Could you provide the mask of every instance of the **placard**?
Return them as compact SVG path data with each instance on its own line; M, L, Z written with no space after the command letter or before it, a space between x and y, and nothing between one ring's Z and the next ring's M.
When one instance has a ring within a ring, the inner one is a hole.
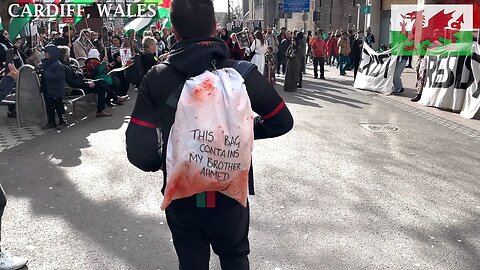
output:
M128 60L130 60L132 56L131 49L129 48L120 48L120 51L119 49L122 65L123 66L125 66L127 64Z
M243 49L250 47L250 42L247 33L243 32L236 33L237 38L239 45L240 48Z

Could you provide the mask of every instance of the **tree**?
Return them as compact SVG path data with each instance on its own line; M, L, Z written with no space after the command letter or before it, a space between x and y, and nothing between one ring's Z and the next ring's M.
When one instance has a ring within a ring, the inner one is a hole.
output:
M234 3L231 8L232 20L233 22L233 19L238 19L242 20L243 18L243 16L242 7L241 7L239 2L235 1L233 1Z

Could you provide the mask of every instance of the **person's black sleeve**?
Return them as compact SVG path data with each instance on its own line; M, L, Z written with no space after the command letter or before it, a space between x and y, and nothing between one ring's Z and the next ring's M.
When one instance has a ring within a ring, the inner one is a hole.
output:
M254 139L260 139L271 138L283 135L290 131L293 127L294 122L292 116L285 103L275 90L272 85L270 85L263 75L255 69L249 74L245 80L246 87L252 104L252 108L259 116L255 118L254 125Z
M65 66L65 78L67 85L73 88L77 88L81 89L88 88L88 85L82 80L77 80L73 78L72 73L69 67Z
M4 76L0 81L0 101L1 101L8 95L12 92L16 84L15 80L12 77L8 76Z
M159 142L157 130L160 122L158 118L160 114L158 107L155 103L150 91L148 82L153 72L148 72L141 83L135 105L129 125L126 132L126 139L127 155L129 160L133 165L146 172L154 172L160 170L162 162L159 152L161 146Z

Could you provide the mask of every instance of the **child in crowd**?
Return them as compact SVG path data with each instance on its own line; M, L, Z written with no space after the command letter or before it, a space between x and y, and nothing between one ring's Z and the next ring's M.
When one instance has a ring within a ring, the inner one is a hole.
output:
M272 86L275 86L276 81L275 74L276 62L275 55L273 52L273 47L269 46L265 55L265 60L264 75Z
M65 110L63 103L63 98L65 95L65 68L59 60L60 56L60 50L55 45L51 44L45 47L45 57L42 61L40 67L42 71L42 89L44 94L46 106L48 122L47 126L43 129L57 128L56 124L55 113L58 115L59 121L58 129L66 126L65 116L64 118Z

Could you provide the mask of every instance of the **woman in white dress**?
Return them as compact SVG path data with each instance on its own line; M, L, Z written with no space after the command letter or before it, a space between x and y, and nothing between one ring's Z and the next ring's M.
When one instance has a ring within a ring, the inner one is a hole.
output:
M265 61L265 54L267 51L267 45L265 42L264 37L261 31L256 31L254 35L254 39L255 38L250 47L250 51L251 53L255 53L251 59L251 63L253 63L258 67L258 71L263 75L264 71Z

